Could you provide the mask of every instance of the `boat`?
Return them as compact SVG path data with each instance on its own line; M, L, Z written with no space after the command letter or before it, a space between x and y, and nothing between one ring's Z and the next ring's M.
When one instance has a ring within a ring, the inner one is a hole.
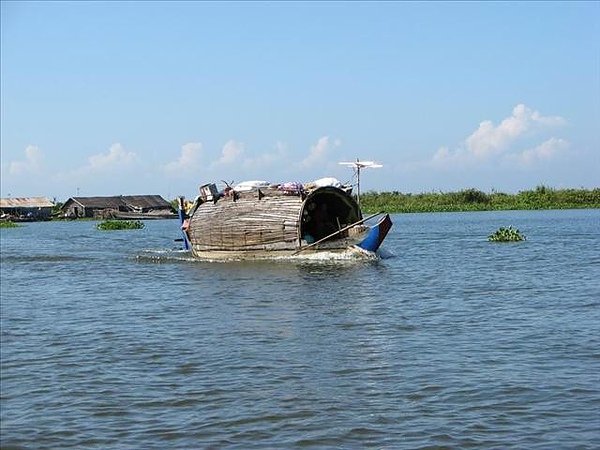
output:
M107 218L111 219L122 220L147 220L170 219L174 219L178 217L178 215L170 211L160 210L153 210L146 212L134 212L112 211L108 213Z
M375 254L386 237L392 225L390 215L383 211L364 217L361 212L358 199L352 195L352 186L342 185L336 178L327 177L309 183L289 182L274 184L260 180L247 181L233 186L227 183L219 189L216 183L202 184L193 202L189 202L183 197L178 198L178 213L180 221L184 248L198 259L256 259L293 256L323 252L354 252Z

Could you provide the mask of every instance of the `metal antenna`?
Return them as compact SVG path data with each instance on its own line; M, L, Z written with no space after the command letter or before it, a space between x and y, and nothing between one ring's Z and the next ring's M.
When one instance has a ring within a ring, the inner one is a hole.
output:
M362 168L379 168L384 167L380 164L376 163L372 161L360 161L357 157L357 160L352 162L339 162L340 165L344 165L352 167L356 175L357 181L357 202L360 211L360 172Z

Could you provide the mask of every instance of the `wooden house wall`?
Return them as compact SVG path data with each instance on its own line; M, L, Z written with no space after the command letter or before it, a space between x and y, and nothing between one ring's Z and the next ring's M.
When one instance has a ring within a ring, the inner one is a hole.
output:
M210 202L200 205L190 220L190 236L192 244L197 251L216 250L231 250L294 249L298 246L299 223L299 217L302 200L301 196L285 195L270 195L260 198L257 192L242 194L240 198L235 201L231 198L223 198L215 203Z
M64 217L75 217L75 215L74 206L72 200L69 199L63 204L61 208L61 212Z
M75 202L71 202L62 206L62 210L65 217L74 218L90 218L94 216L94 209L90 208L86 208L80 204Z

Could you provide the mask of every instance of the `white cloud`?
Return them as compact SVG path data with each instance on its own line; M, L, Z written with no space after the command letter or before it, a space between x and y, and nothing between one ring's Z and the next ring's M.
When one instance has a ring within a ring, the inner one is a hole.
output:
M138 156L133 152L126 152L122 147L120 143L115 143L109 149L107 153L100 153L93 155L88 158L88 164L82 167L73 170L68 173L57 174L58 179L66 181L67 180L77 183L81 183L84 181L89 184L99 180L104 176L110 176L116 173L122 173L133 168L135 163L139 163Z
M475 160L465 148L461 147L452 151L447 147L445 146L438 149L434 154L430 162L430 164L436 167L441 168L450 166L463 168L474 164Z
M452 155L448 147L440 147L435 153L432 159L434 163L439 163L446 161L452 157Z
M230 140L224 146L221 152L221 157L217 160L215 164L223 165L227 165L235 163L241 163L241 159L244 152L244 144Z
M244 161L244 166L250 169L255 170L261 171L269 168L275 165L275 164L283 162L287 156L287 144L281 142L277 142L274 147L274 151L267 153L262 154L257 157L253 158L249 158Z
M100 153L101 154L92 155L89 159L89 164L83 169L85 170L95 172L100 172L109 171L114 168L122 168L123 166L127 166L134 162L137 158L136 154L132 152L125 152L120 143L114 143L106 154Z
M512 115L504 119L496 127L491 120L482 121L477 130L467 137L462 145L452 152L446 147L439 148L432 158L431 163L437 166L450 165L457 165L462 166L496 161L503 155L505 161L515 161L520 158L506 157L515 152L524 139L540 139L545 132L566 124L566 120L559 116L552 116L544 117L539 112L526 107L523 103L514 107ZM538 157L533 157L533 153L523 152L520 157L521 162L539 160L542 150L538 150ZM556 142L560 141L565 142L561 139L553 138ZM540 149L541 145L535 148Z
M203 149L202 143L198 142L190 142L182 146L180 155L177 159L162 166L163 170L170 174L175 174L189 172L197 170L200 165L201 161L200 157Z
M316 144L311 147L309 154L306 158L301 161L301 166L306 168L313 167L317 165L325 162L330 151L331 150L340 146L342 142L338 139L336 139L331 142L329 136L324 136L319 138Z
M551 138L534 148L526 150L519 154L507 154L505 160L510 163L515 163L524 166L530 166L536 163L550 160L570 149L570 145L566 140L558 138Z
M486 158L503 151L518 138L526 134L545 127L555 127L567 123L562 117L542 117L538 111L531 110L523 104L519 104L513 108L512 116L505 119L496 127L488 120L481 123L478 129L470 136L466 140L466 146L470 153L477 158Z
M38 146L30 145L25 148L25 160L19 161L11 161L9 168L9 175L18 176L22 174L32 173L37 172L41 169L43 161L43 155L41 150Z

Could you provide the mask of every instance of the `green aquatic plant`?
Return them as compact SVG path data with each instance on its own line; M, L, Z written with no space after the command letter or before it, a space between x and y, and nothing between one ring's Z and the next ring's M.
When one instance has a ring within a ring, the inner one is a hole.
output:
M0 228L15 228L20 227L20 225L11 221L1 221L0 224Z
M145 227L144 223L138 220L132 220L134 221L126 220L105 220L97 225L97 229L102 230L122 230L141 229Z
M526 239L524 235L517 229L513 228L512 225L507 228L501 227L494 233L488 236L488 241L493 242L513 242L522 241Z

